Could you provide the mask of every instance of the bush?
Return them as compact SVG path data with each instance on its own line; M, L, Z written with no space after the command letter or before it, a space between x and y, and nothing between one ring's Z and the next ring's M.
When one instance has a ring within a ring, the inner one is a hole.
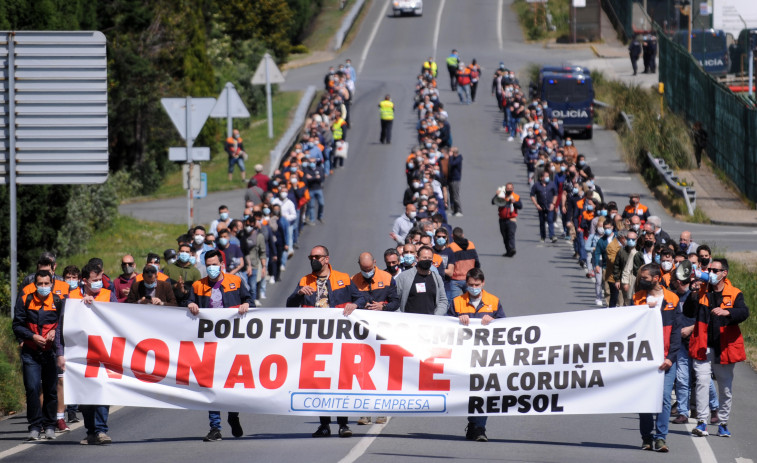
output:
M307 46L303 44L293 45L290 51L291 54L305 54L309 53L309 50Z
M22 377L21 368L18 352L18 345L12 332L12 320L8 317L4 316L0 318L0 416L5 415L12 411L16 411L21 409L25 401L25 394Z
M100 185L75 185L72 194L67 206L68 214L62 228L58 231L57 240L57 250L60 255L65 256L86 251L86 244L94 232L108 227L117 213L118 200L115 187L111 181Z
M541 40L547 38L555 38L569 35L570 4L569 0L553 0L545 4L528 3L524 0L516 0L512 7L518 16L520 24L524 31L527 40ZM551 24L548 25L547 16L547 12L551 17Z

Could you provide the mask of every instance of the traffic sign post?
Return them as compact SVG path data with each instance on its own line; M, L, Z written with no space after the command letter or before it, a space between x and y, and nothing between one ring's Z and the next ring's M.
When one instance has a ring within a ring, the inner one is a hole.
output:
M195 153L200 154L202 158L199 157L195 160L209 160L209 148L193 148L193 142L198 135L216 103L215 98L194 98L188 96L184 98L161 98L161 103L180 134L186 140L186 148L169 148L169 159L185 161L185 167L182 174L183 184L191 187L193 184L191 178L193 170L193 162ZM194 192L193 188L187 188L187 225L190 229L193 225L193 208Z
M105 36L97 31L66 31L50 32L30 31L12 32L2 31L0 35L0 74L8 85L0 85L0 184L8 184L10 200L10 254L11 318L18 290L17 240L17 184L97 184L107 181L108 168L107 62Z
M232 122L232 118L249 118L250 114L243 102L240 96L231 82L227 82L223 90L219 96L216 103L211 112L210 117L215 118L227 118L227 138L232 136L233 127Z
M284 83L285 79L273 60L270 54L266 53L260 63L251 81L252 85L266 85L267 108L268 130L268 137L273 139L272 109L271 88L271 84L276 83Z

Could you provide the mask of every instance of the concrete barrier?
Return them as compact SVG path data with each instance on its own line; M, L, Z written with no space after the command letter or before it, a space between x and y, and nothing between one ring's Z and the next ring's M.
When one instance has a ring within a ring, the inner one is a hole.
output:
M284 153L289 151L290 147L294 144L297 137L301 130L307 115L308 110L316 94L316 87L312 85L308 86L296 109L294 117L290 125L275 147L270 152L269 175L271 175L279 166Z
M365 0L357 0L346 16L345 16L339 29L337 30L335 38L334 50L337 51L341 48L348 33L358 16L365 3Z

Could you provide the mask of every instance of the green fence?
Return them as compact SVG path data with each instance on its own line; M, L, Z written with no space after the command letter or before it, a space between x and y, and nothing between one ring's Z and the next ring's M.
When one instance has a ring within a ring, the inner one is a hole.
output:
M672 41L658 30L659 44L659 70L660 80L665 86L665 98L672 111L683 114L690 123L700 121L708 134L707 154L718 167L724 171L746 197L757 203L757 109L748 99L736 95L722 85L714 78L702 70L697 61L682 47Z

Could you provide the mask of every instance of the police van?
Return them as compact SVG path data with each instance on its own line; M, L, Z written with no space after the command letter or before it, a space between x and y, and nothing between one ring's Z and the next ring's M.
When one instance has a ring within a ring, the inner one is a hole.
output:
M566 133L582 134L588 139L592 138L594 109L593 108L594 93L592 81L589 70L585 67L575 66L567 66L563 67L543 67L540 72L537 93L542 101L546 101L550 112L549 118L555 117L563 121L563 128Z
M726 34L723 30L715 29L709 29L705 30L693 30L691 34L691 52L693 56L702 66L705 71L710 74L717 77L722 77L726 76L730 69L730 60ZM686 49L688 49L688 31L677 31L674 37L674 41Z

